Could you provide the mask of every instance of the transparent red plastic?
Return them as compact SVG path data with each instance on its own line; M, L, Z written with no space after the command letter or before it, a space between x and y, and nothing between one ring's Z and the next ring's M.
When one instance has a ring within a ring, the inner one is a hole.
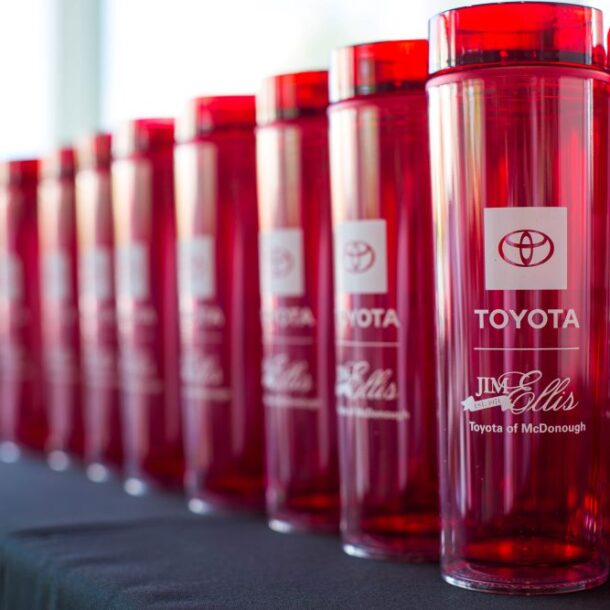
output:
M601 171L594 181L598 190L600 199L610 202L610 101L610 77L603 87L596 87L596 98L602 109L601 113L596 113L598 124L594 134L594 155L598 155L600 159L604 159L606 163L606 169ZM602 505L601 509L604 517L604 534L606 551L610 558L610 443L606 441L610 438L610 384L609 384L603 423L602 460L602 474L603 480ZM608 358L607 364L602 369L610 372L610 348L605 354ZM608 251L602 257L604 261L610 260L610 238L607 243ZM606 217L606 235L610 235L610 213ZM610 293L607 297L606 311L610 311ZM610 57L607 57L607 72L610 72ZM610 31L607 39L610 43ZM610 315L607 321L610 325ZM610 341L610 329L608 336Z
M263 402L265 406L267 471L267 510L270 526L279 531L304 530L337 532L339 524L339 488L337 454L337 432L335 402L334 324L332 268L332 242L328 145L328 72L318 71L276 76L267 79L257 100L259 118L257 131L261 285L263 336Z
M116 291L119 349L119 381L122 409L125 490L132 495L142 495L151 484L172 488L182 488L184 467L182 443L182 428L179 398L179 343L176 271L176 240L173 162L174 123L169 119L137 119L126 124L114 134L112 171Z
M331 169L335 263L335 291L337 363L337 406L339 417L342 494L342 529L344 550L356 556L422 561L438 558L439 542L435 357L435 307L425 79L427 44L424 40L377 43L341 49L333 54L331 66L331 89L335 103L330 106Z
M452 72L479 64L487 66L532 63L546 63L604 68L605 58L602 23L603 19L602 12L592 8L561 3L537 2L507 2L498 7L494 4L468 7L447 11L432 18L430 22L430 73L435 74L448 70Z
M75 161L73 148L63 148L43 160L39 188L39 227L42 305L42 326L44 369L44 400L48 411L49 433L47 447L49 464L53 469L62 470L68 467L73 457L82 460L84 453L84 437L83 414L81 399L81 355L78 310L77 263L77 240L75 210Z
M47 440L47 417L42 397L42 359L40 306L38 217L37 194L39 171L39 164L37 160L8 161L0 165L0 460L11 461L17 459L22 448L43 451Z
M200 97L192 101L178 124L179 141L175 151L178 237L179 241L179 279L181 342L181 380L187 468L186 486L191 510L199 512L220 508L262 508L264 500L264 435L260 380L261 370L261 341L257 236L258 230L255 164L254 101L253 96Z
M431 49L432 64L443 71L428 83L438 296L441 489L442 497L442 575L448 582L467 588L495 592L531 594L574 591L598 585L607 578L608 562L601 543L600 431L607 386L607 235L608 203L606 180L608 147L593 137L607 123L607 75L599 71L601 15L592 9L565 5L512 3L466 8L433 19L431 31L442 31ZM435 63L440 51L453 45L455 61Z
M95 481L105 480L113 470L118 470L122 464L121 416L118 383L118 351L114 275L114 232L111 191L111 135L97 134L82 140L77 147L76 201L79 254L79 307L82 353L83 399L85 419L85 458L88 476Z

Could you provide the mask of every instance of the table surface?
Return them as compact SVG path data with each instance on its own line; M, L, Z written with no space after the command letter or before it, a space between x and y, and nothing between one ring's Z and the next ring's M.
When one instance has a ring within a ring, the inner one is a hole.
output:
M16 464L0 465L0 610L181 609L210 608L418 608L519 609L610 608L610 585L592 591L562 596L530 598L498 596L469 592L444 584L435 565L411 565L351 558L342 553L337 538L326 536L277 534L269 530L261 517L249 516L198 516L189 514L181 497L156 493L140 499L125 495L117 481L91 484L79 470L62 473L51 472L42 462L26 459Z

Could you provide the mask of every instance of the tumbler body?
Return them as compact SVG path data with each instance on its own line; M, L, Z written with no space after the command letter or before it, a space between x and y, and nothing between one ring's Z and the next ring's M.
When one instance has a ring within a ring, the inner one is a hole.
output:
M39 201L39 213L38 217L40 246L44 383L44 398L48 412L49 432L47 447L49 465L55 469L62 470L68 467L72 457L82 461L84 454L84 432L81 390L81 353L78 308L77 272L78 268L75 205L75 162L73 149L66 148L58 151L43 161L38 193Z
M264 355L262 379L266 426L267 510L270 526L279 531L305 530L316 531L337 531L339 524L339 493L335 397L334 328L329 158L328 153L328 72L305 72L268 78L258 98L257 161L259 197L261 293ZM309 96L307 105L301 99L305 93ZM284 101L288 93L291 103Z
M20 448L43 451L48 435L47 417L43 401L40 305L38 216L37 196L39 164L36 160L6 162L0 166L0 459L11 461L19 456Z
M352 555L418 561L438 557L439 535L436 423L435 306L426 100L427 46L425 40L368 44L337 51L331 69L332 95L336 101L330 107L331 164L333 199L337 365L336 401L339 418L342 489L342 529L344 549Z
M173 183L173 121L166 119L139 119L128 124L113 137L112 180L116 262L115 281L117 305L119 353L119 382L122 410L125 490L134 495L144 494L150 484L170 488L181 488L183 484L183 457L178 375L179 365L178 308L177 304L175 211Z
M436 18L457 24L456 49L473 44L473 53L460 58L473 64L443 69L428 83L438 300L441 487L442 503L442 577L465 588L512 593L546 593L584 589L600 583L607 577L607 559L600 542L600 429L607 384L607 195L602 180L608 152L596 144L595 134L605 123L603 104L608 78L596 68L596 47L588 53L572 35L576 31L597 37L598 19L594 10L564 5L536 4L530 7L510 4L503 7L474 7ZM460 33L505 24L509 51L503 55L494 54L490 37L473 41ZM560 28L566 23L575 26L566 33ZM523 38L510 38L518 30Z
M197 513L212 509L262 509L264 502L264 431L261 395L261 341L257 235L258 229L256 181L254 99L251 95L193 99L181 121L175 153L178 241L181 348L182 356L181 381L187 470L186 483L190 509Z
M111 139L108 134L98 134L82 140L77 149L76 199L79 257L79 308L82 354L83 400L85 432L85 457L89 477L97 481L106 479L111 470L120 468L122 461L122 447L120 406L118 384L118 351L114 275L114 232L111 191L110 157Z

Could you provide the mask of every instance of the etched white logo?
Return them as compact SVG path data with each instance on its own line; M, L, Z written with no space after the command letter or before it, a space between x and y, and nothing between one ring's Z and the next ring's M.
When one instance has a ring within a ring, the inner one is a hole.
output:
M271 248L270 258L271 274L273 278L282 278L288 276L293 270L295 266L295 260L290 250L282 247Z
M263 324L270 325L276 325L281 328L312 328L316 326L316 320L310 307L278 307L271 309L263 309L261 312L261 320Z
M303 231L299 228L282 228L262 232L259 237L261 280L261 295L288 297L300 297L304 295L304 270Z
M309 371L309 366L307 361L303 360L291 360L287 354L279 354L264 359L263 364L262 385L265 389L277 392L288 393L307 394L313 390L313 379Z
M193 383L211 387L220 386L225 383L225 378L224 371L217 355L203 355L192 352L186 352L182 359L181 368L181 378L186 383Z
M353 240L345 244L343 254L343 267L347 273L364 273L372 267L375 261L376 256L374 248L368 242L361 240Z
M371 365L366 361L353 361L337 365L336 397L348 400L393 401L397 399L398 395L397 385L393 378L393 371L389 369L381 369L371 370Z
M503 374L497 378L479 377L477 393L461 402L465 411L475 412L499 406L502 411L508 411L516 415L528 412L571 411L579 405L573 393L568 390L571 381L570 377L552 379L545 386L542 382L543 374L539 369L526 372L512 371Z
M374 219L370 220L347 221L339 224L335 231L335 275L338 293L359 294L386 294L388 289L387 268L387 222L383 219Z
M486 208L484 212L485 290L567 290L567 207L511 207L509 208Z
M580 324L575 310L551 309L546 310L538 309L529 310L525 309L517 311L510 309L506 310L498 309L491 310L485 309L477 309L473 311L478 318L479 329L484 329L490 327L500 330L504 329L510 326L519 329L527 327L538 330L548 327L556 329L580 328Z
M372 308L370 309L363 308L351 310L340 310L336 312L336 321L339 328L344 326L363 329L372 328L384 329L389 328L399 328L400 326L398 315L395 309Z

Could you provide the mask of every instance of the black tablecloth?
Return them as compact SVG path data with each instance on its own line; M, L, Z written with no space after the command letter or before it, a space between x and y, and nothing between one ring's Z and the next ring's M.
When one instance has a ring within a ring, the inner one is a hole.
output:
M263 520L252 516L194 516L185 509L182 497L157 494L138 499L125 495L116 481L97 485L86 480L82 472L53 473L40 463L27 459L16 465L0 465L0 608L4 610L183 609L206 608L422 608L508 608L513 609L610 608L610 585L585 593L541 598L504 597L467 592L442 583L435 565L414 566L345 557L334 537L277 534L268 530Z

